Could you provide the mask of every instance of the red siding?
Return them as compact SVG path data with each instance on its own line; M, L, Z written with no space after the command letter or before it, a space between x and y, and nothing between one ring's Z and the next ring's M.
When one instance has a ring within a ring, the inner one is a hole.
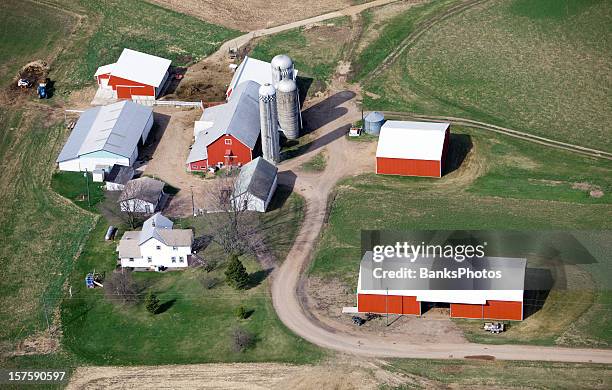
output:
M226 165L237 165L239 164L244 165L252 160L252 152L250 148L246 146L231 135L224 135L212 143L207 147L208 159L208 164L211 166L215 165L220 162ZM229 149L231 153L231 157L227 158L226 153ZM226 144L226 140L230 140L231 144Z
M100 83L100 80L103 79L109 79L110 77L110 73L106 73L108 74L102 74L97 76L97 82Z
M118 98L123 99L130 99L133 95L148 96L155 96L155 87L114 76L111 76L108 83L111 87L117 91Z
M378 174L383 174L409 176L440 177L440 161L424 160L405 159L391 158L377 157L376 172Z
M503 320L523 320L523 307L522 302L496 301L487 301L486 305L456 304L451 304L451 317L460 318L486 319Z
M420 303L414 296L378 295L374 294L358 294L358 311L364 313L375 313L384 314L388 313L393 314L412 314L419 315L421 314Z
M190 170L195 171L205 171L208 167L207 160L199 160L201 161L191 162L189 166Z

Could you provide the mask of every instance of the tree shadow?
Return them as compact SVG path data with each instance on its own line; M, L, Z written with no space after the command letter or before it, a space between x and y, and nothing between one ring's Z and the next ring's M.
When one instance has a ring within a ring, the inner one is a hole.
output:
M249 282L246 289L250 289L259 286L268 276L272 271L274 269L271 268L263 270L259 270L250 274L249 277Z
M552 273L550 269L534 268L527 268L525 272L525 287L523 301L523 319L526 319L540 310L541 310L544 305L549 294L555 283Z
M204 234L206 235L200 236L195 238L192 247L194 252L199 252L205 249L209 246L213 239L213 235Z
M159 314L163 313L167 311L173 306L176 301L176 298L173 298L161 304L155 314Z
M344 107L339 107L344 103L352 99L356 96L354 92L350 91L341 91L308 108L302 112L303 126L303 134L309 133L334 121L347 113L349 111Z
M471 136L466 134L456 134L450 133L449 148L444 165L443 176L448 174L460 168L460 167L473 147Z

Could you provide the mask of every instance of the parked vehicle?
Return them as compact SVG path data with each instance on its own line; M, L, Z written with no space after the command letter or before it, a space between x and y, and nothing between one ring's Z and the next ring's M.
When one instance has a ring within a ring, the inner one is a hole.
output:
M362 326L366 321L362 318L358 316L352 316L352 320L355 325Z
M485 322L483 328L484 330L492 333L497 334L505 331L505 324L498 322Z

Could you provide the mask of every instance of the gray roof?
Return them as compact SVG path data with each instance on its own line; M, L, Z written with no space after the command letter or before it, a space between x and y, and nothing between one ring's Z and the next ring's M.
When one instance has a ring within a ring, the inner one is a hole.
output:
M124 185L134 177L135 171L132 167L128 166L124 166L115 164L112 168L110 172L106 175L105 180L107 182Z
M119 258L137 258L141 257L141 253L139 243L140 235L141 231L126 231L123 235L120 241L117 249L119 253Z
M412 262L404 258L387 257L381 262L374 262L372 251L367 251L362 258L360 269L361 289L366 290L494 290L524 290L526 258L487 257L479 258L467 258L462 262L458 262L451 258L418 257ZM494 271L499 270L503 273L500 279L487 278L437 279L419 278L420 268L426 268L430 270L456 270L460 268L468 268L475 271L484 269ZM373 278L373 268L380 268L391 271L398 271L402 269L412 269L416 271L416 278Z
M127 182L119 198L119 202L120 202L132 199L139 199L156 205L161 194L162 194L165 183L161 181L147 177L142 177L140 178L134 179Z
M257 141L260 134L259 103L258 92L260 85L253 81L247 81L238 85L233 93L230 101L214 112L215 121L212 127L202 132L198 135L187 160L187 163L203 160L207 158L207 146L214 142L220 137L224 135L231 135L251 149L255 147Z
M274 165L261 157L258 157L242 167L235 185L234 196L238 196L246 192L257 198L266 201L272 189L277 174L278 168Z
M99 151L106 151L124 157L130 157L136 147L153 112L152 108L128 101L121 101L108 105L91 108L82 113L56 161L61 162L71 160L87 154Z

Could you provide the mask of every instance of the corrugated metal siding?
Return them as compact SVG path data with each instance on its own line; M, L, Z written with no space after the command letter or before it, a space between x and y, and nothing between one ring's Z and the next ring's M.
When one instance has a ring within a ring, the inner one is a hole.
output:
M522 302L498 301L487 301L487 304L483 305L459 304L451 304L451 317L458 318L486 319L499 320L523 320L523 306Z
M376 313L383 314L387 313L394 314L407 314L420 315L421 311L420 302L413 296L380 295L370 294L358 294L358 311L364 313Z
M403 159L377 157L377 161L376 174L383 174L409 176L436 177L440 177L440 161L423 160Z
M117 91L118 98L123 99L131 99L132 95L143 96L155 96L155 87L147 85L130 80L125 79L115 76L111 76L107 84Z

